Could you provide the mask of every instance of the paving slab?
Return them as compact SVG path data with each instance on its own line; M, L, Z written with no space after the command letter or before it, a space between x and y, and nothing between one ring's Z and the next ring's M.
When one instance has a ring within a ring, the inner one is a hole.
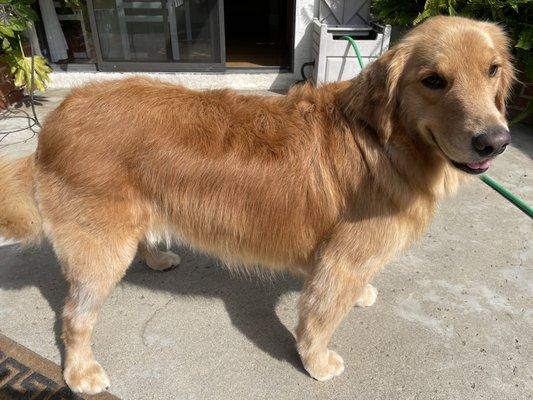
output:
M301 279L286 276L264 280L231 274L212 259L181 248L183 265L166 273L153 272L138 261L134 262L105 305L94 334L94 352L111 377L111 393L125 399L389 399L531 399L533 395L533 224L531 219L478 179L474 178L461 188L457 196L442 203L428 231L415 247L394 259L373 281L380 291L376 305L366 309L354 309L335 334L331 346L345 358L346 370L342 376L327 382L316 382L306 375L295 352L292 332L297 320L296 308ZM21 249L12 243L0 246L0 332L48 359L60 364L59 338L60 330L59 318L66 289L58 264L49 247ZM513 144L491 169L490 174L533 203L533 129L525 124L513 127ZM25 141L13 136L5 143L0 143L0 154L24 154L35 148L35 137ZM65 92L49 91L46 104L37 108L43 115L56 105Z

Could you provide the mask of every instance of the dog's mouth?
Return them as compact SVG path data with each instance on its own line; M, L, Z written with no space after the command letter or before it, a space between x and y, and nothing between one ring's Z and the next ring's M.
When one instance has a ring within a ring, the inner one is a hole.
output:
M489 159L480 162L466 163L460 163L450 159L447 157L454 166L459 169L470 174L477 175L486 172L489 168L493 160Z
M456 161L449 157L446 153L442 148L436 139L431 130L429 130L430 135L434 142L437 147L447 160L455 167L460 170L473 175L481 174L487 171L492 163L492 159L487 159L479 162L461 163Z

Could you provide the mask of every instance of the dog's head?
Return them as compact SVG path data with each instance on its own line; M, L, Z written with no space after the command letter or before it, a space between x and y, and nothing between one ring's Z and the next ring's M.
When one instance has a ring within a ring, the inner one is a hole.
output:
M404 126L415 134L419 135L457 168L472 174L482 173L488 169L492 159L505 150L510 141L510 137L505 117L505 104L513 78L513 68L511 63L507 37L502 29L495 24L456 17L434 17L415 28L400 41L396 46L375 62L374 73L370 70L368 79L376 86L381 78L381 91L385 92L381 104L374 104L374 113L378 113L373 122L387 139L397 125L395 119L401 119Z

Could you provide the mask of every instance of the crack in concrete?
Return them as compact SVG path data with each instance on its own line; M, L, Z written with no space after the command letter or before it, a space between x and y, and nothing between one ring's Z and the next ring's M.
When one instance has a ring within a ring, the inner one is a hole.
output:
M165 304L154 311L150 316L143 324L141 330L141 338L142 342L145 347L150 347L150 345L146 337L146 331L148 327L148 326L159 312L160 312L168 306L174 299L172 296Z

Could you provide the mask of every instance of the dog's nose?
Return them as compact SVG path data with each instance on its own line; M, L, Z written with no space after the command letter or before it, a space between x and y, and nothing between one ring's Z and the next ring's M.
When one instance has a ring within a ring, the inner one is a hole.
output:
M510 142L511 138L509 131L502 127L497 127L475 136L472 140L472 144L476 152L483 157L488 157L502 153Z

